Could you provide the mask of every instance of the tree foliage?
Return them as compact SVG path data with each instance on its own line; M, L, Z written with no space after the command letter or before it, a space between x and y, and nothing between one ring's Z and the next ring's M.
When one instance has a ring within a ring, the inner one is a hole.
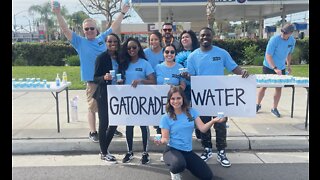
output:
M79 1L87 12L92 15L98 15L100 14L106 17L107 23L107 27L105 28L109 28L111 25L113 17L118 13L121 12L121 9L119 5L117 5L121 3L121 0L79 0Z

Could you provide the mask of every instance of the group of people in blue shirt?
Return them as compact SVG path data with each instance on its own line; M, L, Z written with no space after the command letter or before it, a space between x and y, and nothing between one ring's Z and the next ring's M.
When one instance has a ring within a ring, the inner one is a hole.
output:
M168 101L166 105L166 113L162 116L159 126L155 126L157 134L161 134L161 138L153 142L159 145L164 144L163 162L169 166L172 179L180 179L180 173L187 169L195 176L201 179L211 179L215 177L205 161L212 157L211 126L213 126L216 132L217 159L223 167L230 167L231 163L227 158L225 149L227 145L226 140L227 133L226 124L228 117L221 118L208 116L200 116L195 108L191 108L191 87L190 76L224 75L224 69L246 78L250 75L248 71L238 66L227 51L217 46L212 45L213 33L210 28L204 27L199 32L199 40L193 30L186 30L181 33L178 41L172 35L173 28L171 23L163 24L161 32L155 30L149 34L149 47L143 48L137 39L130 37L121 44L120 39L117 35L119 27L124 16L130 8L129 4L124 4L118 17L112 24L110 28L98 35L97 26L94 20L90 18L83 21L84 38L69 30L60 12L60 7L53 7L53 11L57 16L58 22L64 34L79 54L81 66L81 80L87 82L87 95L89 107L88 116L90 129L89 138L95 134L98 138L100 149L100 156L102 160L113 163L117 162L116 158L107 150L118 126L109 126L107 96L107 85L124 84L136 87L140 84L167 84L171 85L168 95ZM123 164L129 162L134 158L133 149L133 126L126 126L127 152L122 160ZM146 164L151 161L148 153L149 126L140 126L142 134L143 148L141 163ZM199 157L192 149L192 136L194 129L204 148L204 152ZM95 127L95 115L98 111L99 121L99 135ZM114 69L116 74L121 74L121 79L117 80L109 71ZM186 67L188 71L180 71Z

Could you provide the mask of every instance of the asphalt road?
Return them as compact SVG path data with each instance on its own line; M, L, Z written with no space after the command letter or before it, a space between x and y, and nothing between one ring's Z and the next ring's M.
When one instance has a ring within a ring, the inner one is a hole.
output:
M158 160L161 154L155 153L149 156L153 158L150 164L146 165L139 164L140 154L134 155L137 157L130 163L126 163L110 164L100 160L98 155L70 155L66 156L60 155L16 155L12 156L12 180L49 180L53 179L66 180L78 179L85 180L101 180L128 180L166 180L170 179L169 169L163 163ZM269 153L260 154L256 153L251 153L244 155L240 153L229 153L228 155L232 161L232 166L228 168L223 168L216 160L215 156L207 162L214 174L216 180L301 180L305 180L309 179L309 152L301 152L289 153L283 152L279 153L275 152ZM182 174L182 180L197 180L189 171L185 170ZM123 155L115 155L120 160Z

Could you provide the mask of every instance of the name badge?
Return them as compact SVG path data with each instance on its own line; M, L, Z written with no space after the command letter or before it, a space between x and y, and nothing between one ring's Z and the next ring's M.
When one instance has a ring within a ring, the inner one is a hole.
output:
M213 61L216 61L221 60L221 57L213 57Z
M142 71L144 69L140 68L136 68L135 71Z
M98 42L98 44L99 46L103 44L103 42Z

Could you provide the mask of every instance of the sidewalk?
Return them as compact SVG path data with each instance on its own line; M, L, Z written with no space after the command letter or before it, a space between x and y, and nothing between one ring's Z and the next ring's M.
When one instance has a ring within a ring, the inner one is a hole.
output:
M38 153L42 154L59 153L99 153L99 143L93 143L88 138L89 129L87 119L87 107L85 90L69 90L69 100L79 95L78 112L79 119L76 123L71 121L71 106L70 109L70 123L67 123L66 93L62 91L59 95L60 123L60 133L57 133L56 106L54 98L51 93L37 92L28 92L30 93L16 92L12 92L12 154L34 154ZM291 100L292 92L291 88L283 88L282 96L278 108L282 116L281 118L277 118L271 114L271 110L274 88L268 88L262 103L262 108L255 118L246 118L230 117L229 124L227 142L228 146L226 151L241 150L273 150L280 151L285 150L294 151L296 150L309 151L309 129L305 130L305 122L307 95L307 91L303 88L295 88L295 100L293 118L290 117L291 113ZM125 138L114 137L109 148L110 152L125 152L127 147ZM142 151L142 147L141 132L139 126L134 127L134 140L133 147L134 151ZM150 141L148 148L150 152L161 152L163 148L155 145ZM195 151L202 151L201 143L194 138L193 146ZM119 126L117 129L125 135L125 126ZM156 131L150 125L150 135L152 138ZM215 132L213 128L212 133L213 137L212 140L215 149ZM97 120L97 130L98 128L98 118Z

